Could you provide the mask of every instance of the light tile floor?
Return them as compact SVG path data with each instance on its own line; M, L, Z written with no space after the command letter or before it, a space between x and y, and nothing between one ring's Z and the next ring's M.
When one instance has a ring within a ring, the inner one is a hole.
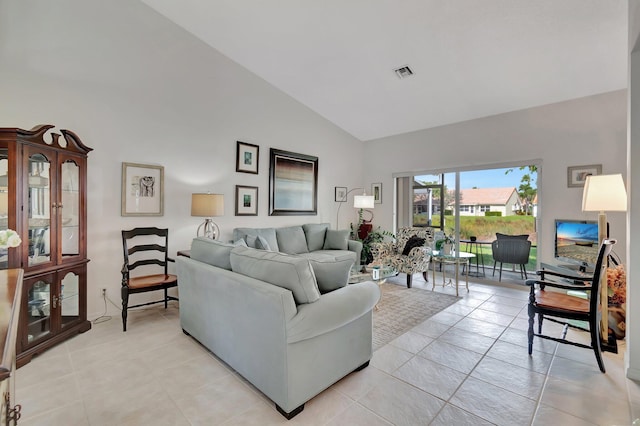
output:
M591 350L536 340L533 357L527 355L526 289L471 283L469 293L461 290L461 300L375 352L370 367L343 379L307 403L303 412L288 422L277 413L269 400L213 355L180 330L177 303L165 311L160 307L130 313L129 331L122 333L120 317L95 325L91 330L48 351L17 371L17 401L23 405L21 425L265 425L273 424L308 425L545 425L629 425L640 416L640 385L625 378L623 368L624 341L618 355L605 353L606 374L600 374ZM415 276L413 286L431 289L431 285ZM436 291L454 293L452 288L436 287ZM402 276L392 280L404 286ZM588 337L573 333L574 338L584 339Z

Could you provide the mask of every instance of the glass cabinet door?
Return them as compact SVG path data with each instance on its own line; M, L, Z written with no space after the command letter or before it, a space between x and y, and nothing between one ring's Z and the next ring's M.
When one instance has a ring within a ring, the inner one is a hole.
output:
M52 331L51 313L52 303L52 288L53 284L50 275L33 281L29 284L25 282L28 287L27 308L27 344L30 345L35 342L48 337Z
M43 154L39 153L29 156L28 185L28 234L29 238L28 257L28 265L31 266L51 261L51 219L50 215L51 207L51 189L50 162Z
M62 328L69 324L75 323L80 318L80 299L79 295L80 279L79 275L73 272L69 272L61 279L61 289L59 297L59 302L61 310L61 322Z
M79 243L80 239L79 230L80 198L79 185L80 169L77 164L71 161L66 161L61 164L60 177L61 175L61 206L58 211L61 221L61 238L62 258L79 255Z
M0 148L0 230L6 230L10 227L8 223L9 217L9 190L8 179L9 157L8 149L3 147L4 148ZM0 268L5 270L8 266L8 258L9 254L7 248L0 248Z

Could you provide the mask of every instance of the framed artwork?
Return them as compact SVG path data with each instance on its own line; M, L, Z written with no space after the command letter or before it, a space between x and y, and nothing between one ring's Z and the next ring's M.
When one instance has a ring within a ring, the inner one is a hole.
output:
M373 183L371 187L372 194L374 197L374 203L377 204L381 204L382 202L382 183Z
M236 172L241 172L245 173L258 174L259 160L259 146L239 141L237 141L236 164Z
M235 185L235 216L258 216L258 187L252 186Z
M148 165L122 162L121 203L121 216L163 216L164 196L164 166Z
M602 174L602 164L594 164L596 165L574 166L568 167L567 171L568 187L583 187L585 183L587 176L594 175L598 175Z
M337 202L345 202L346 200L347 192L347 188L345 187L335 187L334 192L335 190L334 198L336 203Z
M285 151L271 148L270 153L269 188L269 215L317 215L317 209L318 157Z

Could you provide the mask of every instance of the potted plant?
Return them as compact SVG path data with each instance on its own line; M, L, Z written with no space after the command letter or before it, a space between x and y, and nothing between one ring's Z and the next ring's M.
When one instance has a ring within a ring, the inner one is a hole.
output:
M454 240L453 237L444 233L443 238L435 242L435 248L440 251L445 255L451 255L452 253L453 248L454 244Z
M357 232L355 232L353 223L351 225L352 235L355 240L360 241L363 245L360 262L363 266L369 264L373 261L373 257L372 248L373 244L383 242L384 238L388 236L389 237L394 238L393 233L382 229L378 226L377 228L371 230L364 238L360 238Z

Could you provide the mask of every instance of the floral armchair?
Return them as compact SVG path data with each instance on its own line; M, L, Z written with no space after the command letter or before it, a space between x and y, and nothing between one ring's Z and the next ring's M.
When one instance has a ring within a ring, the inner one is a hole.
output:
M407 275L407 287L411 288L412 284L412 275L421 272L426 282L428 269L431 258L431 248L433 243L434 231L431 227L420 228L412 227L405 227L398 230L397 236L395 242L387 242L377 243L372 246L372 252L375 264L393 267L396 271ZM403 254L406 246L411 237L415 237L424 238L424 244L409 249L407 255Z

